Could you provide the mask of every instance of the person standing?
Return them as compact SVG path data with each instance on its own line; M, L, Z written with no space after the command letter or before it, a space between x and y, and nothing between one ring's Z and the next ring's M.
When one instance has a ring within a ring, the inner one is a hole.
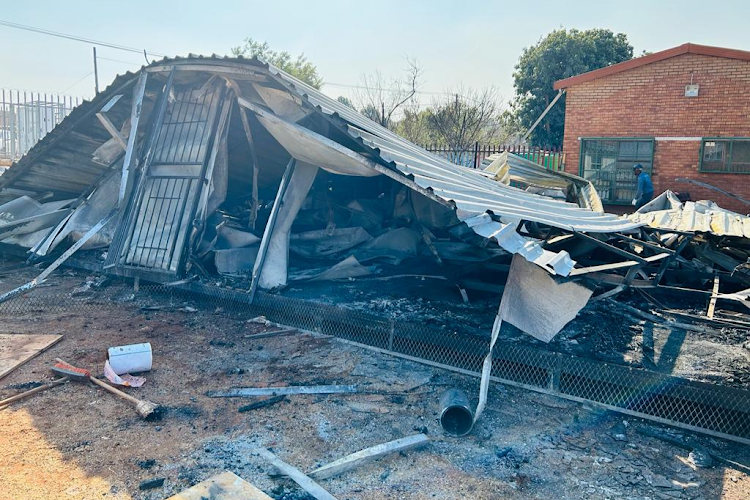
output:
M633 172L637 179L637 191L635 197L632 201L632 205L636 207L636 210L640 208L653 199L654 189L650 176L645 172L644 172L641 164L637 164L633 166Z

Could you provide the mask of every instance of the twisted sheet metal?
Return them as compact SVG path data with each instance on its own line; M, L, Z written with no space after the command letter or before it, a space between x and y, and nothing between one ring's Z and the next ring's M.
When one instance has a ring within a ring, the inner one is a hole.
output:
M388 169L387 174L395 180L455 210L456 215L479 235L493 241L511 253L518 253L554 274L568 275L575 263L565 251L555 253L543 249L540 241L518 234L517 229L522 221L531 221L570 231L589 233L608 233L632 230L644 224L624 218L587 209L574 204L534 194L497 182L478 171L456 165L411 143L353 110L281 70L256 59L191 56L184 58L165 59L151 64L140 71L164 71L173 66L180 66L185 70L215 72L245 71L257 76L266 75L282 85L289 94L290 101L306 108L317 111L335 127L352 139L353 144L340 144L351 152ZM109 89L76 110L4 176L6 182L0 181L0 187L12 187L12 181L23 178L24 173L44 174L29 167L41 160L54 143L62 139L60 135L70 133L74 124L93 112L97 102L102 102L117 89L134 80L136 75L128 74L117 78ZM55 184L53 179L44 179L44 184Z

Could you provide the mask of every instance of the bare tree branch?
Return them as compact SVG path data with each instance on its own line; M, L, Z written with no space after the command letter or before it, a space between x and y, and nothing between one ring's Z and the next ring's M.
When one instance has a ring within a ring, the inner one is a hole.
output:
M447 92L448 96L439 97L434 100L430 112L429 121L439 141L453 151L451 161L459 161L463 153L470 151L475 143L487 141L495 139L501 129L500 113L501 109L501 100L495 87L478 90L458 88Z
M369 75L363 74L360 79L361 85L354 90L353 97L355 105L364 115L383 126L390 129L394 124L394 119L405 104L414 98L420 85L420 79L422 72L415 60L407 58L408 67L406 71L406 77L402 80L395 79L387 80L379 70Z

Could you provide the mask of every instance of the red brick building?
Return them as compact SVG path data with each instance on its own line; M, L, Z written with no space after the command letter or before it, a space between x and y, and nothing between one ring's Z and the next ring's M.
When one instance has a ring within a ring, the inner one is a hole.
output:
M564 140L565 170L592 180L606 204L628 204L633 197L635 186L632 165L640 162L652 176L656 195L667 189L689 193L693 200L710 199L729 209L747 213L750 206L716 191L675 180L684 177L705 183L750 200L750 64L750 52L690 44L680 46L555 82L554 88L566 90L566 111Z

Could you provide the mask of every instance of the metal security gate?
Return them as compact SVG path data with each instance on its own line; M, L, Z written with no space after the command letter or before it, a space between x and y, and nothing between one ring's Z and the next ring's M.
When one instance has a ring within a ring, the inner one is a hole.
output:
M134 274L133 271L144 271L150 276L174 277L182 267L185 245L190 234L202 189L206 184L207 171L224 95L224 87L216 84L200 89L175 90L171 87L171 77L165 89L165 96L169 96L164 109L157 112L153 142L146 155L146 161L140 181L132 196L108 255L107 266L114 267L122 274Z

